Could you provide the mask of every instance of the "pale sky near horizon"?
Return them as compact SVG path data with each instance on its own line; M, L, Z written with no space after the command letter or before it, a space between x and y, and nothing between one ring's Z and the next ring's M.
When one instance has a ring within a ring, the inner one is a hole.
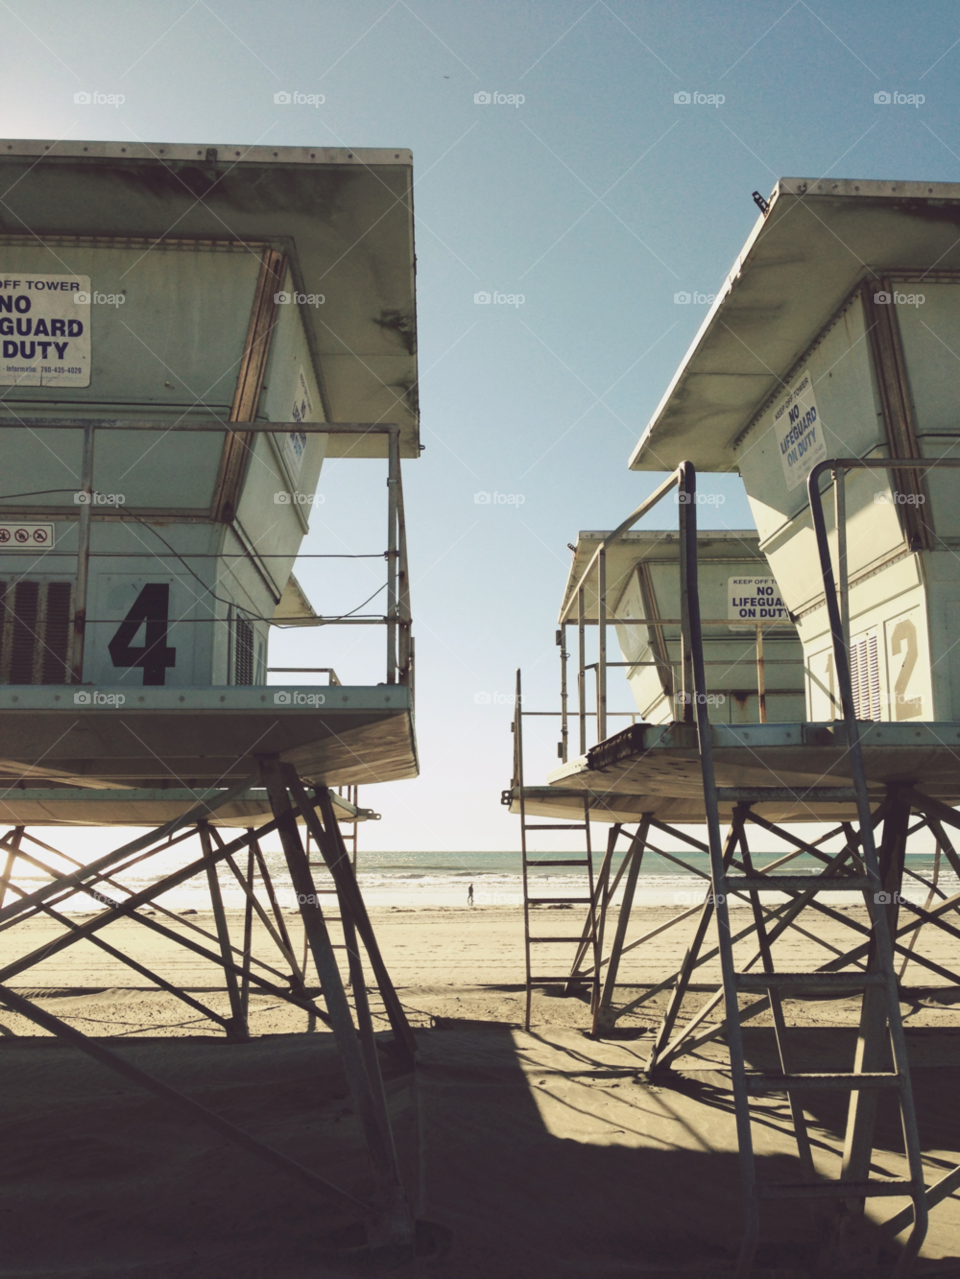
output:
M235 0L2 1L0 101L8 137L409 147L414 155L423 458L405 465L422 773L417 781L366 788L360 799L384 814L360 844L383 849L497 849L517 846L517 823L498 803L512 769L509 695L522 665L528 708L557 709L555 619L578 529L610 528L638 504L662 477L627 472L627 458L704 317L706 302L675 303L677 292L704 298L716 292L757 220L751 192L768 193L780 175L955 181L960 175L960 8L948 3L638 3L634 0L565 0L539 5L402 0L264 4ZM383 549L382 464L341 462L325 467L305 551ZM335 666L346 683L382 680L382 641L322 631L274 640L271 661ZM313 561L296 574L323 613L355 606L378 584L375 567L347 579ZM739 478L705 476L700 483L726 500L701 512L702 525L753 527ZM541 720L528 754L527 781L539 781L556 762L556 732ZM925 99L920 105L877 105L873 95L884 90ZM278 90L325 98L322 105L275 105ZM120 105L74 103L81 90L124 100ZM478 305L476 293L500 294L513 300ZM676 103L684 91L709 100ZM625 686L613 702L629 709ZM482 492L511 500L476 502Z

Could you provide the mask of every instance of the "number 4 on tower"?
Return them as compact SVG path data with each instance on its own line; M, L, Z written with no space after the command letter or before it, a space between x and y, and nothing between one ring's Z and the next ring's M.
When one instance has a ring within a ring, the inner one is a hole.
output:
M145 585L107 646L114 666L126 668L137 667L143 669L143 685L165 685L165 670L176 665L176 648L166 647L169 601L169 584L154 583ZM145 644L135 648L130 646L142 624L145 626Z

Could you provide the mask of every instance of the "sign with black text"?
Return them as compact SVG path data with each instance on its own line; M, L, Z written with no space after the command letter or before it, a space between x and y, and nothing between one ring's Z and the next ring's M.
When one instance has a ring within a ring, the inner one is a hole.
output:
M86 387L90 384L91 349L90 344L90 280L87 276L18 273L10 272L0 278L0 386Z

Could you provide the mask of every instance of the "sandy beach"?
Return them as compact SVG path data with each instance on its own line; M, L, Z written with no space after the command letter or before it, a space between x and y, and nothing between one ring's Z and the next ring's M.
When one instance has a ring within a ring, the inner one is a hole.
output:
M436 1224L423 1256L396 1273L462 1279L726 1274L737 1249L741 1219L734 1124L726 1086L726 1047L717 1041L682 1059L668 1087L638 1079L667 996L662 991L621 1021L615 1038L593 1040L586 1001L538 991L529 1034L523 1030L523 917L515 908L372 910L380 945L418 1039L416 1075L397 1074L386 1054L383 1063L406 1189L417 1217ZM0 1164L6 1225L1 1275L122 1276L138 1279L334 1276L359 1273L329 1242L349 1235L349 1215L6 1010L0 1012ZM362 1194L368 1177L332 1037L316 1019L270 992L250 987L250 1043L228 1043L220 1027L84 940L7 979L12 988L292 1157ZM912 964L903 990L905 1012L929 1181L953 1166L960 1150L956 1057L960 1034L952 987ZM111 925L104 937L220 1015L229 1014L229 1001L212 963L132 919ZM857 1020L856 1000L843 998L792 1003L793 1045L810 1068L844 1067L853 1059ZM758 1275L815 1276L818 1218L804 1205L766 1206ZM692 919L629 952L620 975L633 997L666 978L680 964ZM789 1175L797 1166L784 1097L759 1101L755 1137L761 1176ZM935 1208L919 1274L960 1275L960 1200L952 1198ZM810 1093L807 1108L818 1168L834 1168L846 1103L835 1095ZM46 947L63 931L58 922L42 918L0 933L0 966ZM816 941L797 936L789 942L795 962L821 962L853 936L837 921L824 920ZM876 1171L902 1173L895 1113L881 1107ZM775 1048L767 1014L744 1029L749 1065L775 1069ZM260 925L254 932L255 973L281 990L284 959ZM212 947L213 916L201 913L160 920L200 945ZM635 911L630 937L654 930L676 911L665 907ZM922 954L949 964L952 942L943 934L924 942ZM302 928L294 912L283 912L295 953L302 959ZM718 975L710 962L698 974L694 1002ZM868 1217L880 1221L902 1204L868 1205ZM242 938L242 915L228 913L232 938Z

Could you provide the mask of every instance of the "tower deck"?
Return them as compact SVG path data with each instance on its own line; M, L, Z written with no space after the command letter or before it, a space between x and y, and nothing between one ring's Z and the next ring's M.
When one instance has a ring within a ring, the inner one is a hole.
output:
M610 737L548 775L548 785L523 787L527 813L550 817L582 816L586 798L593 821L629 822L648 812L665 822L703 822L706 818L696 725L675 723L663 726L638 723ZM839 722L782 724L710 725L721 817L730 820L738 798L724 791L740 787L785 788L795 794L765 799L753 804L756 813L774 822L835 822L857 818L845 725ZM949 805L960 804L960 723L862 723L859 729L870 798L879 805L890 783L920 784L925 794ZM503 792L512 813L519 813L519 787ZM832 788L839 792L836 801L823 794Z

